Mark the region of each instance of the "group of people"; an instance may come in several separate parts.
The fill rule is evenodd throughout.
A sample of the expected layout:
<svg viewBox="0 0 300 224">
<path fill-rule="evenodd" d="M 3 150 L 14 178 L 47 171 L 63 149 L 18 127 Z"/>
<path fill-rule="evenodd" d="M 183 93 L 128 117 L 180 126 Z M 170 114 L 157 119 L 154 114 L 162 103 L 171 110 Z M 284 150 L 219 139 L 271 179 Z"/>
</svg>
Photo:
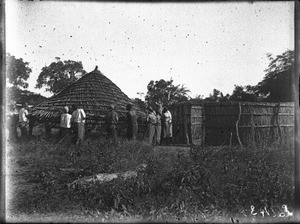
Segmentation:
<svg viewBox="0 0 300 224">
<path fill-rule="evenodd" d="M 171 143 L 172 135 L 173 137 L 172 128 L 172 116 L 168 108 L 166 106 L 163 110 L 161 105 L 158 110 L 154 111 L 152 107 L 148 107 L 147 124 L 148 122 L 147 129 L 147 135 L 149 144 L 154 145 L 159 145 L 163 144 L 168 145 Z"/>
<path fill-rule="evenodd" d="M 32 133 L 34 125 L 36 120 L 34 116 L 30 112 L 28 107 L 28 103 L 23 103 L 22 107 L 18 112 L 14 105 L 12 107 L 9 114 L 9 134 L 10 134 L 9 138 L 17 140 L 26 141 L 32 137 Z M 63 107 L 63 112 L 60 118 L 60 127 L 58 140 L 60 140 L 66 135 L 70 132 L 74 133 L 73 141 L 77 144 L 81 143 L 84 138 L 84 127 L 86 115 L 83 109 L 79 109 L 74 103 L 72 106 L 72 114 L 69 113 L 69 107 L 67 106 Z M 46 122 L 45 125 L 45 130 L 46 134 L 51 133 L 51 124 Z M 21 136 L 20 139 L 17 130 L 18 126 L 21 132 Z"/>
<path fill-rule="evenodd" d="M 86 115 L 83 109 L 79 108 L 76 104 L 72 104 L 72 114 L 69 113 L 69 109 L 67 105 L 66 107 L 65 105 L 63 114 L 61 115 L 60 124 L 60 129 L 59 136 L 58 140 L 60 141 L 63 137 L 72 132 L 73 134 L 73 142 L 77 145 L 83 142 L 84 138 L 85 131 L 85 127 Z"/>
<path fill-rule="evenodd" d="M 31 113 L 29 112 L 28 103 L 24 103 L 23 102 L 22 107 L 19 111 L 16 109 L 16 105 L 12 105 L 8 114 L 9 115 L 8 119 L 9 129 L 9 139 L 14 140 L 12 139 L 19 140 L 17 128 L 19 127 L 21 132 L 21 140 L 26 140 L 31 138 L 34 124 L 34 119 Z"/>
<path fill-rule="evenodd" d="M 167 108 L 162 109 L 160 105 L 157 111 L 153 110 L 152 107 L 148 107 L 147 122 L 147 130 L 144 137 L 151 145 L 170 144 L 172 136 L 172 116 L 170 112 Z M 85 134 L 85 130 L 86 114 L 84 110 L 80 108 L 75 104 L 73 104 L 70 111 L 68 106 L 64 106 L 60 119 L 60 127 L 58 141 L 60 141 L 67 135 L 72 133 L 73 138 L 72 139 L 75 144 L 79 145 L 83 142 Z M 21 131 L 21 139 L 26 140 L 32 136 L 32 131 L 35 121 L 29 112 L 28 105 L 27 103 L 23 103 L 19 113 L 15 108 L 10 112 L 17 116 L 10 116 L 13 118 L 10 122 L 11 127 L 10 129 L 10 133 L 13 137 L 18 138 L 17 127 L 19 127 Z M 118 142 L 118 125 L 119 119 L 118 114 L 115 110 L 115 106 L 111 104 L 105 117 L 105 124 L 107 136 L 108 138 L 113 140 L 114 144 Z M 138 129 L 138 115 L 132 104 L 128 104 L 126 107 L 127 112 L 126 115 L 126 126 L 127 130 L 126 137 L 129 140 L 133 140 L 137 139 Z M 46 134 L 51 131 L 51 125 L 47 122 L 45 126 Z"/>
</svg>

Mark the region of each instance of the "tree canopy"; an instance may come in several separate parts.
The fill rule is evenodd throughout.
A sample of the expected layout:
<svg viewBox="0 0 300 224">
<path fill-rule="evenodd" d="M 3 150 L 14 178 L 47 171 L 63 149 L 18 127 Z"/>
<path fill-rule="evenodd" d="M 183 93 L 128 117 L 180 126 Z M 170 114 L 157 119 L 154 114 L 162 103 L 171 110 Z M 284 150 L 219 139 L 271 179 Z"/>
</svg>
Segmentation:
<svg viewBox="0 0 300 224">
<path fill-rule="evenodd" d="M 146 103 L 150 106 L 154 107 L 158 104 L 161 104 L 165 106 L 170 106 L 175 104 L 176 103 L 187 100 L 188 98 L 188 92 L 190 92 L 187 88 L 182 85 L 174 85 L 172 79 L 168 81 L 163 80 L 165 79 L 161 79 L 157 81 L 155 81 L 151 80 L 147 86 L 148 91 L 147 92 L 145 99 Z"/>
<path fill-rule="evenodd" d="M 46 91 L 48 91 L 56 94 L 69 85 L 73 83 L 79 79 L 82 75 L 86 74 L 86 72 L 83 68 L 82 63 L 76 61 L 68 60 L 66 61 L 61 61 L 53 62 L 48 66 L 42 67 L 42 71 L 38 77 L 37 81 L 36 88 L 39 88 L 46 87 Z"/>
<path fill-rule="evenodd" d="M 29 77 L 29 76 L 32 71 L 33 70 L 29 67 L 29 63 L 28 62 L 24 62 L 22 58 L 17 59 L 15 56 L 11 55 L 8 53 L 6 57 L 7 70 L 6 72 L 9 83 L 11 83 L 14 87 L 21 88 L 25 88 L 25 90 L 28 86 L 28 84 L 26 81 Z"/>
<path fill-rule="evenodd" d="M 235 87 L 233 91 L 232 95 L 230 95 L 229 100 L 234 101 L 245 101 L 250 102 L 261 101 L 260 98 L 257 93 L 257 87 L 255 86 L 247 85 L 245 86 L 235 85 Z"/>
<path fill-rule="evenodd" d="M 228 101 L 229 99 L 229 94 L 228 94 L 224 96 L 224 94 L 220 91 L 216 89 L 213 89 L 213 93 L 208 96 L 210 97 L 205 98 L 204 101 L 213 102 L 221 102 Z"/>
<path fill-rule="evenodd" d="M 23 90 L 17 87 L 13 86 L 9 88 L 8 87 L 7 94 L 8 98 L 11 103 L 16 103 L 23 104 L 21 103 L 26 102 L 30 105 L 36 105 L 46 100 L 47 100 L 47 98 L 41 95 L 27 90 Z"/>
<path fill-rule="evenodd" d="M 265 70 L 266 74 L 262 81 L 257 84 L 257 93 L 262 95 L 266 101 L 275 102 L 279 102 L 292 101 L 292 94 L 291 90 L 292 84 L 292 79 L 294 63 L 294 51 L 288 50 L 282 54 L 275 57 L 271 54 L 267 54 L 270 61 L 267 69 Z"/>
<path fill-rule="evenodd" d="M 142 111 L 146 111 L 147 107 L 146 103 L 142 100 L 138 98 L 133 98 L 135 99 L 132 99 L 135 104 L 139 106 L 139 107 Z"/>
</svg>

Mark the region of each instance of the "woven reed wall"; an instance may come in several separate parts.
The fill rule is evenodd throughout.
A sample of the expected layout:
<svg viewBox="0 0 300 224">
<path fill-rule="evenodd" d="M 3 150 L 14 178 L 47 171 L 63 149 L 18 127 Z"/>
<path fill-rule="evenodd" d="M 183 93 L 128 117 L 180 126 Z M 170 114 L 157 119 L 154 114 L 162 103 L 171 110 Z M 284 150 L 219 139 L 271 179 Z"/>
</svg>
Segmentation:
<svg viewBox="0 0 300 224">
<path fill-rule="evenodd" d="M 259 144 L 269 144 L 277 141 L 283 143 L 292 143 L 294 134 L 294 103 L 265 103 L 235 102 L 227 102 L 225 103 L 209 103 L 199 104 L 185 103 L 179 104 L 173 112 L 175 125 L 174 124 L 175 132 L 174 139 L 176 143 L 188 143 L 212 145 L 221 145 L 240 144 L 244 145 Z M 187 133 L 189 135 L 188 142 L 184 137 Z M 184 124 L 188 129 L 187 131 L 184 127 Z M 184 113 L 184 108 L 186 108 Z M 187 116 L 190 118 L 185 118 Z"/>
<path fill-rule="evenodd" d="M 185 103 L 181 103 L 176 107 L 172 110 L 173 120 L 173 139 L 174 143 L 181 144 L 200 144 L 202 143 L 203 133 L 202 135 L 203 130 L 202 115 L 202 105 L 194 105 L 188 102 L 183 102 Z"/>
</svg>

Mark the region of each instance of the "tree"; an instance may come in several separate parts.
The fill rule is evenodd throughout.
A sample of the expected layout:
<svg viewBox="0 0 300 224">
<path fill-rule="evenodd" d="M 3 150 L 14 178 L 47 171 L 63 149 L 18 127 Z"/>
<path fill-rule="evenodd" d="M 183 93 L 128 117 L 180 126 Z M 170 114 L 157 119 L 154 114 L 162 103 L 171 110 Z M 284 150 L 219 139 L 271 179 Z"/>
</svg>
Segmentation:
<svg viewBox="0 0 300 224">
<path fill-rule="evenodd" d="M 138 98 L 134 98 L 133 100 L 135 104 L 139 106 L 139 107 L 142 111 L 146 111 L 147 107 L 146 103 L 142 100 Z"/>
<path fill-rule="evenodd" d="M 177 103 L 183 101 L 187 101 L 188 97 L 187 93 L 190 92 L 187 88 L 182 85 L 175 85 L 173 84 L 173 80 L 171 79 L 168 81 L 164 81 L 166 80 L 162 79 L 158 81 L 153 81 L 152 79 L 149 83 L 147 87 L 148 91 L 146 95 L 145 100 L 148 105 L 148 106 L 155 107 L 160 103 L 165 106 L 171 106 Z"/>
<path fill-rule="evenodd" d="M 17 59 L 15 56 L 11 55 L 8 53 L 6 58 L 7 68 L 7 72 L 6 72 L 9 83 L 11 83 L 14 87 L 21 88 L 25 88 L 25 90 L 28 86 L 28 84 L 26 81 L 29 77 L 29 76 L 32 71 L 30 67 L 29 69 L 29 64 L 28 62 L 24 62 L 22 58 Z"/>
<path fill-rule="evenodd" d="M 34 106 L 46 100 L 47 100 L 47 98 L 39 94 L 26 90 L 24 90 L 14 86 L 13 86 L 7 89 L 7 95 L 10 102 L 21 104 L 24 102 L 26 102 L 30 105 L 34 105 Z"/>
<path fill-rule="evenodd" d="M 229 101 L 229 94 L 226 94 L 224 97 L 224 94 L 220 91 L 216 89 L 213 89 L 213 93 L 208 96 L 210 97 L 206 97 L 204 100 L 204 101 L 213 102 L 222 102 Z"/>
<path fill-rule="evenodd" d="M 262 95 L 265 99 L 265 101 L 276 102 L 281 102 L 292 101 L 292 79 L 294 63 L 294 51 L 288 50 L 283 53 L 284 54 L 278 55 L 274 58 L 272 54 L 267 54 L 270 61 L 267 69 L 265 70 L 266 74 L 262 81 L 258 83 L 256 87 L 257 89 L 257 93 Z"/>
<path fill-rule="evenodd" d="M 253 86 L 249 85 L 243 86 L 235 85 L 235 90 L 234 88 L 232 95 L 228 98 L 232 101 L 245 101 L 252 102 L 259 101 L 260 98 L 257 93 L 257 89 L 256 86 Z"/>
<path fill-rule="evenodd" d="M 39 88 L 46 87 L 46 91 L 48 91 L 56 94 L 69 85 L 73 83 L 79 79 L 82 75 L 86 74 L 86 71 L 84 70 L 81 62 L 72 61 L 72 60 L 62 62 L 62 61 L 53 62 L 48 66 L 42 67 L 42 71 L 38 77 L 37 81 L 36 88 Z"/>
</svg>

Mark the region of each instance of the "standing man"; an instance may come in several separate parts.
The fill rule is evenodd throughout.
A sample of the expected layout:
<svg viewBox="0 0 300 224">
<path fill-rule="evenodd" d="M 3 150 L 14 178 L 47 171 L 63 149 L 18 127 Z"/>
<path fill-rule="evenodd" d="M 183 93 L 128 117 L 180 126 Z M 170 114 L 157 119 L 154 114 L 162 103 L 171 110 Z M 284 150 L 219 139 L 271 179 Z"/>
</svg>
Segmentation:
<svg viewBox="0 0 300 224">
<path fill-rule="evenodd" d="M 128 104 L 126 108 L 127 110 L 127 139 L 130 140 L 135 140 L 137 136 L 138 126 L 137 117 L 138 119 L 136 112 L 133 108 L 133 106 L 132 104 Z"/>
<path fill-rule="evenodd" d="M 113 141 L 116 145 L 117 143 L 117 126 L 119 118 L 118 119 L 118 114 L 114 111 L 115 108 L 113 104 L 112 103 L 109 107 L 109 110 L 106 115 L 105 120 L 107 134 L 109 138 L 113 138 Z"/>
<path fill-rule="evenodd" d="M 29 109 L 28 121 L 29 127 L 28 139 L 30 140 L 33 136 L 33 130 L 35 123 L 36 119 L 33 115 L 32 112 L 33 111 Z"/>
<path fill-rule="evenodd" d="M 27 139 L 28 137 L 28 113 L 29 115 L 28 110 L 28 103 L 24 103 L 23 102 L 22 107 L 19 112 L 19 126 L 21 130 L 21 138 L 23 141 Z"/>
<path fill-rule="evenodd" d="M 15 104 L 13 104 L 10 106 L 10 110 L 8 112 L 8 122 L 9 136 L 9 141 L 18 140 L 18 131 L 17 131 L 19 120 L 19 114 Z"/>
<path fill-rule="evenodd" d="M 159 145 L 160 145 L 161 139 L 161 112 L 159 108 L 156 113 L 156 119 L 157 121 L 156 125 L 155 130 L 156 144 Z"/>
<path fill-rule="evenodd" d="M 171 142 L 172 134 L 172 116 L 168 108 L 166 106 L 163 111 L 163 137 L 164 141 L 168 146 Z"/>
<path fill-rule="evenodd" d="M 73 130 L 75 135 L 74 137 L 74 141 L 76 144 L 77 145 L 82 143 L 84 139 L 85 125 L 86 114 L 85 113 L 83 109 L 79 109 L 76 104 L 73 104 L 72 107 L 73 111 L 71 119 L 71 121 L 73 125 Z"/>
<path fill-rule="evenodd" d="M 154 111 L 150 106 L 148 110 L 149 112 L 149 113 L 147 117 L 147 121 L 148 125 L 147 129 L 148 133 L 148 143 L 151 145 L 153 145 L 153 142 L 155 133 L 156 121 L 157 123 L 156 116 Z"/>
<path fill-rule="evenodd" d="M 64 109 L 64 111 L 62 115 L 61 116 L 60 125 L 60 129 L 58 141 L 59 141 L 66 135 L 70 132 L 71 125 L 71 121 L 72 115 L 68 114 L 69 110 L 68 106 L 65 106 Z"/>
</svg>

